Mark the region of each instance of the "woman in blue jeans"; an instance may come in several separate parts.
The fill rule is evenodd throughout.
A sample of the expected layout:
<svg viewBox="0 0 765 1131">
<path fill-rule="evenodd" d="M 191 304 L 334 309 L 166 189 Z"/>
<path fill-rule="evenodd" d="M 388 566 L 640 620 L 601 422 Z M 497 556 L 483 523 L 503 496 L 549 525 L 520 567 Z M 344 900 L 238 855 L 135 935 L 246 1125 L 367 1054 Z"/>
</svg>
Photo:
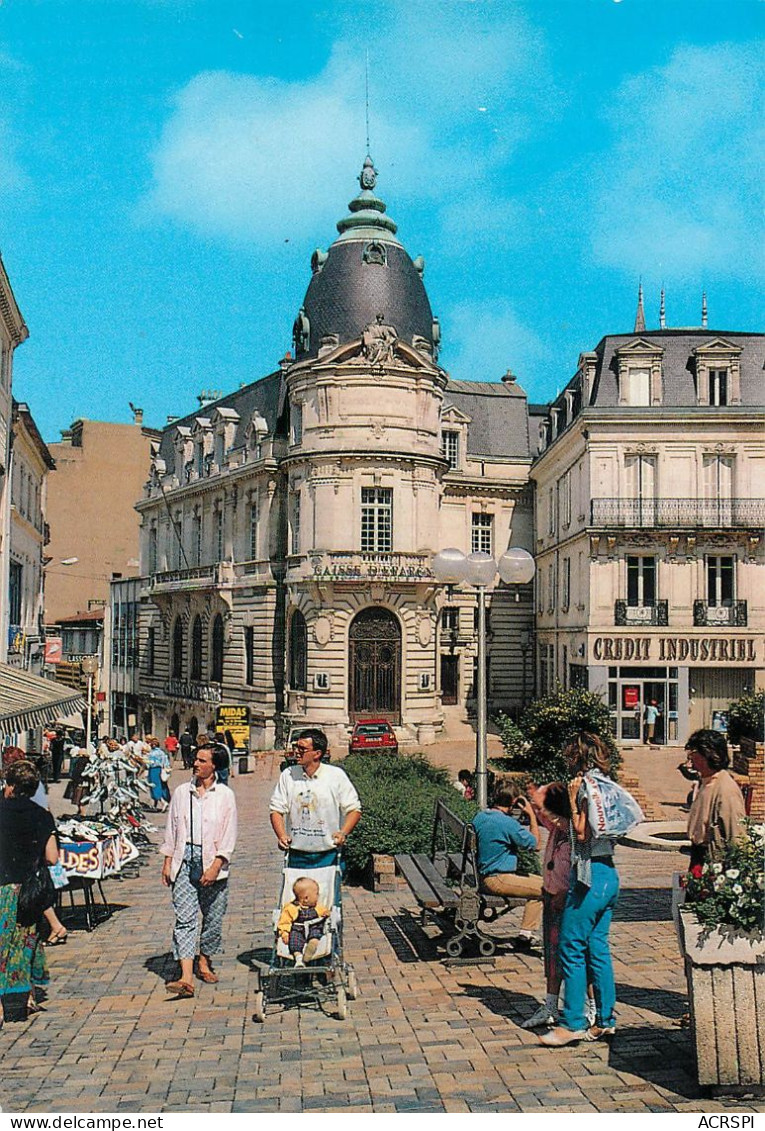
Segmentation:
<svg viewBox="0 0 765 1131">
<path fill-rule="evenodd" d="M 559 1047 L 582 1040 L 594 1041 L 613 1036 L 615 1029 L 615 984 L 608 937 L 613 912 L 619 894 L 619 879 L 613 862 L 614 842 L 609 838 L 592 838 L 587 819 L 587 786 L 583 774 L 594 768 L 605 774 L 610 774 L 610 757 L 607 747 L 598 736 L 583 732 L 563 751 L 571 777 L 568 785 L 571 807 L 572 862 L 571 881 L 561 923 L 559 943 L 559 962 L 565 984 L 564 999 L 559 1025 L 539 1038 L 541 1045 Z M 596 1023 L 588 1028 L 585 1016 L 585 1002 L 588 977 L 593 984 L 596 1007 Z"/>
</svg>

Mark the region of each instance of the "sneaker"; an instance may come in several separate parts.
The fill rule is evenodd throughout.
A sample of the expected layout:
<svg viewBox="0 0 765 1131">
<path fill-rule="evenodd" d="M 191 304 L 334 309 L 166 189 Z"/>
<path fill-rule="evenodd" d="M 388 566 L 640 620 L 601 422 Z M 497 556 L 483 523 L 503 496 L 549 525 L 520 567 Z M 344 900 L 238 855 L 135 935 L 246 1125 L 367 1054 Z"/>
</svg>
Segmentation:
<svg viewBox="0 0 765 1131">
<path fill-rule="evenodd" d="M 299 968 L 304 966 L 303 954 L 297 953 L 294 956 L 294 964 L 295 968 Z"/>
<path fill-rule="evenodd" d="M 543 1003 L 537 1009 L 528 1019 L 521 1023 L 521 1028 L 527 1030 L 542 1027 L 551 1028 L 557 1024 L 558 1019 L 556 1014 L 551 1013 L 547 1006 Z"/>
</svg>

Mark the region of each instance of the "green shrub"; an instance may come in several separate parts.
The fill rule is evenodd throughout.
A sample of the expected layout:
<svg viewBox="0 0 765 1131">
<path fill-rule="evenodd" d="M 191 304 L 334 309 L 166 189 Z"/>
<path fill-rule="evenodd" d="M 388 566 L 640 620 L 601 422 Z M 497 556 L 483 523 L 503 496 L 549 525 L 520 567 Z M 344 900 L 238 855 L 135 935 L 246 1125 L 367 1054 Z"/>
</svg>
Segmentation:
<svg viewBox="0 0 765 1131">
<path fill-rule="evenodd" d="M 361 798 L 363 818 L 347 841 L 345 857 L 350 877 L 360 878 L 364 877 L 372 853 L 430 853 L 436 800 L 443 800 L 453 812 L 468 823 L 478 809 L 474 802 L 466 802 L 452 784 L 447 771 L 433 766 L 421 755 L 392 755 L 380 753 L 356 753 L 345 758 L 341 766 L 352 780 Z M 456 851 L 460 846 L 455 844 L 449 847 Z"/>
<path fill-rule="evenodd" d="M 763 738 L 765 711 L 765 691 L 744 695 L 730 704 L 728 715 L 728 738 L 731 743 L 739 744 L 742 738 L 747 738 L 762 742 Z"/>
<path fill-rule="evenodd" d="M 538 784 L 566 778 L 566 766 L 561 754 L 563 749 L 581 730 L 600 735 L 610 750 L 612 776 L 617 777 L 621 759 L 612 734 L 609 708 L 597 693 L 579 689 L 564 689 L 559 686 L 554 693 L 531 702 L 516 723 L 505 715 L 500 715 L 497 720 L 506 757 L 497 761 L 505 769 L 515 772 L 526 772 Z"/>
</svg>

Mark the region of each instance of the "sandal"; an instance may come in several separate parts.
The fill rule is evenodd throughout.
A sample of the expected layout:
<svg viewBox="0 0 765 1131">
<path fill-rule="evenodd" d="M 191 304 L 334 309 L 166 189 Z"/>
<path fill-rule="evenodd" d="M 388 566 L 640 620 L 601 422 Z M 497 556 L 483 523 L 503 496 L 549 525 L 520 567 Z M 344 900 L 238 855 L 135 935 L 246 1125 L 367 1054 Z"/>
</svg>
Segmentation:
<svg viewBox="0 0 765 1131">
<path fill-rule="evenodd" d="M 165 988 L 168 993 L 178 998 L 193 998 L 195 993 L 193 985 L 192 984 L 179 980 L 166 983 Z"/>
<path fill-rule="evenodd" d="M 203 982 L 209 984 L 216 984 L 220 981 L 218 975 L 210 968 L 205 968 L 197 967 L 197 977 Z"/>
<path fill-rule="evenodd" d="M 48 947 L 62 945 L 66 944 L 68 939 L 68 932 L 65 927 L 62 931 L 53 933 L 44 941 L 43 946 Z"/>
</svg>

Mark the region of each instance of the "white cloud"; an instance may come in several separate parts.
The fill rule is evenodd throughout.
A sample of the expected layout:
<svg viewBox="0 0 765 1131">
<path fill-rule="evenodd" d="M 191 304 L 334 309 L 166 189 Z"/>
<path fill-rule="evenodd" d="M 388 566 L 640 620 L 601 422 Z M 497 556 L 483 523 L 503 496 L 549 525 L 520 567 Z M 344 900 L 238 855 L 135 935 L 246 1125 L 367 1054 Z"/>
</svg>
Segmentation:
<svg viewBox="0 0 765 1131">
<path fill-rule="evenodd" d="M 153 182 L 143 206 L 144 215 L 169 217 L 204 234 L 259 245 L 284 241 L 328 239 L 345 203 L 355 192 L 353 180 L 364 154 L 364 62 L 366 39 L 351 26 L 320 74 L 305 81 L 288 82 L 268 77 L 217 72 L 198 74 L 177 95 L 152 158 Z M 456 200 L 482 199 L 481 185 L 507 164 L 540 115 L 553 112 L 553 92 L 546 72 L 544 45 L 519 12 L 498 12 L 493 8 L 443 4 L 436 21 L 418 6 L 392 5 L 378 44 L 370 44 L 371 148 L 381 172 L 380 193 L 400 205 L 428 206 L 447 243 L 457 234 L 453 216 Z M 485 218 L 476 207 L 465 211 L 467 223 L 479 231 Z"/>
<path fill-rule="evenodd" d="M 542 341 L 519 319 L 510 303 L 503 299 L 484 302 L 466 301 L 447 309 L 442 319 L 444 348 L 439 360 L 455 379 L 497 381 L 510 368 L 517 376 L 521 385 L 528 391 L 539 368 L 549 361 L 549 351 Z"/>
<path fill-rule="evenodd" d="M 724 44 L 712 47 L 678 47 L 667 65 L 624 81 L 606 118 L 615 136 L 612 151 L 596 158 L 591 166 L 602 179 L 596 184 L 592 244 L 596 262 L 623 269 L 634 276 L 649 269 L 667 280 L 719 276 L 750 281 L 762 275 L 762 185 L 763 139 L 761 92 L 763 85 L 763 62 L 760 50 L 752 45 Z"/>
</svg>

